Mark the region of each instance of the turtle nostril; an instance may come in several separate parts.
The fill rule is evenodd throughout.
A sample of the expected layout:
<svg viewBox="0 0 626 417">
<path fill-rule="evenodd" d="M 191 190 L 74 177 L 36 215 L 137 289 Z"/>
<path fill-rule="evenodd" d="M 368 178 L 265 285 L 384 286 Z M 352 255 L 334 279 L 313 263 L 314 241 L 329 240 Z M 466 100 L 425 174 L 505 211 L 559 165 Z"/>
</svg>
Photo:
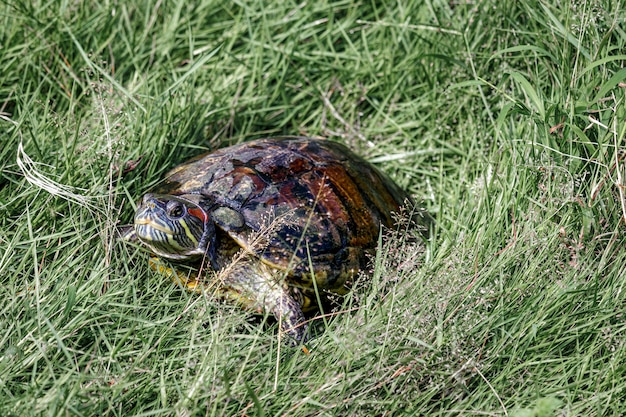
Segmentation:
<svg viewBox="0 0 626 417">
<path fill-rule="evenodd" d="M 154 197 L 153 194 L 149 193 L 144 195 L 142 201 L 142 205 L 146 206 L 147 208 L 152 209 L 155 207 Z"/>
</svg>

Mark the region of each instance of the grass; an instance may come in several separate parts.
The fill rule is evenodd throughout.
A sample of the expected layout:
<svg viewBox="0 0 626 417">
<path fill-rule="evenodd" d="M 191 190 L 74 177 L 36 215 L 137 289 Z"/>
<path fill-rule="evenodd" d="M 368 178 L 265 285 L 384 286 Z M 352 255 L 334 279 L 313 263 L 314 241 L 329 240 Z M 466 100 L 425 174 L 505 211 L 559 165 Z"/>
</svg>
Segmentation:
<svg viewBox="0 0 626 417">
<path fill-rule="evenodd" d="M 7 0 L 0 5 L 0 144 L 0 375 L 0 414 L 6 416 L 387 415 L 590 416 L 623 415 L 626 392 L 625 243 L 624 151 L 626 8 L 621 0 L 482 2 L 401 1 L 219 2 L 51 2 Z M 317 323 L 321 334 L 310 343 L 310 356 L 279 344 L 275 324 L 219 302 L 179 290 L 149 270 L 144 252 L 114 240 L 115 225 L 131 221 L 134 202 L 171 167 L 202 151 L 249 139 L 280 134 L 323 136 L 346 143 L 391 175 L 437 217 L 437 232 L 424 253 L 394 234 L 385 239 L 370 272 L 364 274 L 339 315 Z M 134 171 L 124 172 L 128 162 L 139 162 Z"/>
</svg>

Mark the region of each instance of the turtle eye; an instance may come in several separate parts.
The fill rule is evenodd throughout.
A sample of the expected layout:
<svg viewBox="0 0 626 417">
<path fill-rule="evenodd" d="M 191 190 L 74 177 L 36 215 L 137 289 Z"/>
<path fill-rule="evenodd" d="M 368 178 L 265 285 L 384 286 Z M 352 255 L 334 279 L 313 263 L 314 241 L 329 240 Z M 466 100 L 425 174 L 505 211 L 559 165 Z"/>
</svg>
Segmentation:
<svg viewBox="0 0 626 417">
<path fill-rule="evenodd" d="M 184 204 L 181 203 L 177 201 L 169 201 L 166 206 L 167 214 L 171 219 L 178 219 L 182 217 L 185 213 L 186 212 Z"/>
</svg>

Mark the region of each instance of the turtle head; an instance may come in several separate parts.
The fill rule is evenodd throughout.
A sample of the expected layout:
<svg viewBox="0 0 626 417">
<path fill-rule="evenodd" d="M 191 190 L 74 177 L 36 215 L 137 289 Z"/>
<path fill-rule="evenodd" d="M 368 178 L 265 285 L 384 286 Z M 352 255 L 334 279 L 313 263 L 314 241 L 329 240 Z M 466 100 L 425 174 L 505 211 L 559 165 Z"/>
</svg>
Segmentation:
<svg viewBox="0 0 626 417">
<path fill-rule="evenodd" d="M 149 247 L 156 255 L 175 260 L 184 260 L 204 255 L 209 247 L 214 234 L 214 227 L 206 212 L 196 200 L 195 196 L 182 197 L 178 196 L 153 194 L 146 194 L 136 212 L 134 219 L 134 230 L 136 238 Z"/>
</svg>

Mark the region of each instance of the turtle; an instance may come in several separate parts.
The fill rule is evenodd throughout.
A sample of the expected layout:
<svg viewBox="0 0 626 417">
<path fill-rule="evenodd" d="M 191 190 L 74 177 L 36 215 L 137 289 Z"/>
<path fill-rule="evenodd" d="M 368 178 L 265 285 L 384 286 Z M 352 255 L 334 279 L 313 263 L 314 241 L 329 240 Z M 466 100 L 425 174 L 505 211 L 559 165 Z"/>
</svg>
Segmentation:
<svg viewBox="0 0 626 417">
<path fill-rule="evenodd" d="M 293 344 L 307 342 L 308 336 L 305 314 L 317 310 L 328 294 L 346 295 L 357 273 L 367 265 L 369 256 L 376 248 L 382 227 L 394 227 L 394 212 L 408 204 L 423 236 L 427 238 L 432 219 L 424 209 L 416 209 L 409 195 L 386 175 L 342 144 L 331 140 L 302 137 L 281 137 L 252 140 L 204 154 L 178 166 L 166 174 L 164 181 L 142 197 L 134 217 L 134 223 L 125 238 L 146 246 L 153 254 L 151 266 L 192 291 L 209 291 L 246 309 L 273 314 Z M 191 275 L 180 267 L 176 264 L 193 266 Z"/>
</svg>

